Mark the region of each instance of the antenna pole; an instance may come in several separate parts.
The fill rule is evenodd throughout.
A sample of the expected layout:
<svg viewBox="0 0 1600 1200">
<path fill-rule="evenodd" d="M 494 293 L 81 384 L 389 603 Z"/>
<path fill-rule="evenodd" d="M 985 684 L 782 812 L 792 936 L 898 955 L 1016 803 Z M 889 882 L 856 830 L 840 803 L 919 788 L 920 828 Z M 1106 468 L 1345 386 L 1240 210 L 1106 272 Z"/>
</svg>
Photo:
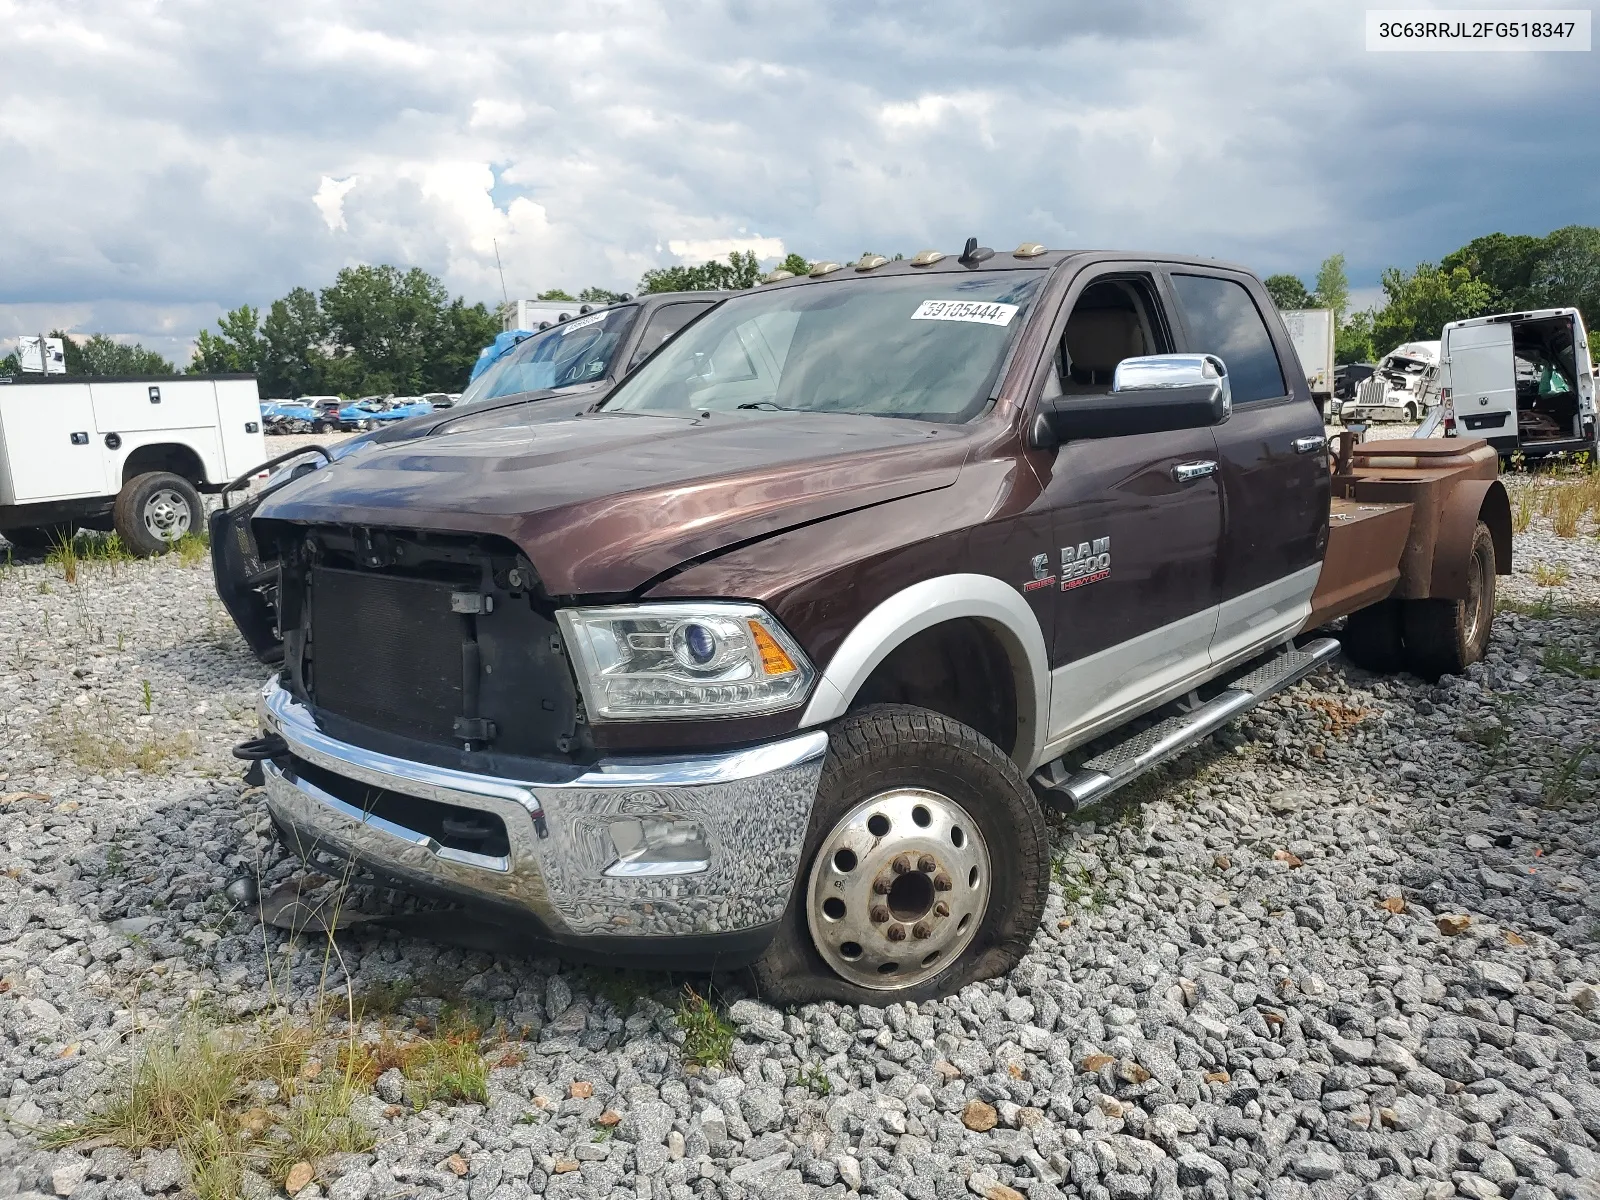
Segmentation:
<svg viewBox="0 0 1600 1200">
<path fill-rule="evenodd" d="M 497 269 L 502 285 L 503 300 L 509 305 L 509 297 L 504 279 L 503 268 L 498 251 L 497 239 L 492 239 L 497 265 Z"/>
</svg>

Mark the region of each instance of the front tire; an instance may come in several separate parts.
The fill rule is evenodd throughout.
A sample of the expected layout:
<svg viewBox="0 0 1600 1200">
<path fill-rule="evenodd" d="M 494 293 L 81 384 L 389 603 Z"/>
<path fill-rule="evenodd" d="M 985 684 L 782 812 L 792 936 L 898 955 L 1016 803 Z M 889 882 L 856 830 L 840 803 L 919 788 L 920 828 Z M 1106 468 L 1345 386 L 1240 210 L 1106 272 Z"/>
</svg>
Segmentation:
<svg viewBox="0 0 1600 1200">
<path fill-rule="evenodd" d="M 1431 682 L 1444 674 L 1461 674 L 1469 665 L 1482 659 L 1489 639 L 1495 605 L 1496 585 L 1496 559 L 1492 535 L 1486 523 L 1479 522 L 1475 529 L 1468 570 L 1468 596 L 1462 600 L 1424 599 L 1405 602 L 1403 615 L 1406 661 L 1410 671 Z"/>
<path fill-rule="evenodd" d="M 795 887 L 778 933 L 753 970 L 759 991 L 772 1004 L 830 1001 L 876 1005 L 948 995 L 969 983 L 1002 974 L 1017 964 L 1038 928 L 1048 890 L 1050 841 L 1044 817 L 1020 770 L 999 748 L 974 730 L 941 714 L 908 705 L 881 705 L 851 713 L 834 726 Z"/>
<path fill-rule="evenodd" d="M 152 472 L 137 476 L 126 483 L 117 498 L 113 514 L 114 525 L 125 547 L 136 556 L 149 557 L 167 552 L 181 537 L 202 527 L 204 510 L 199 492 L 189 481 L 169 472 Z"/>
</svg>

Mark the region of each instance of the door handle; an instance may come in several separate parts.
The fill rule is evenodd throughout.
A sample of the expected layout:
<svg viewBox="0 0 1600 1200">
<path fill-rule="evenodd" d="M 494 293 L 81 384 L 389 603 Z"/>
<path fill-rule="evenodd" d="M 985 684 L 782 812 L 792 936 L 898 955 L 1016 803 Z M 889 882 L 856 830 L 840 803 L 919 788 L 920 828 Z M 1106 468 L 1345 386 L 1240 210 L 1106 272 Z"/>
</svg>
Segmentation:
<svg viewBox="0 0 1600 1200">
<path fill-rule="evenodd" d="M 1214 474 L 1217 468 L 1217 463 L 1208 459 L 1177 464 L 1172 469 L 1172 476 L 1177 482 L 1182 483 L 1188 482 Z"/>
<path fill-rule="evenodd" d="M 1325 449 L 1327 442 L 1325 436 L 1314 435 L 1300 438 L 1294 440 L 1292 446 L 1296 454 L 1311 454 Z"/>
</svg>

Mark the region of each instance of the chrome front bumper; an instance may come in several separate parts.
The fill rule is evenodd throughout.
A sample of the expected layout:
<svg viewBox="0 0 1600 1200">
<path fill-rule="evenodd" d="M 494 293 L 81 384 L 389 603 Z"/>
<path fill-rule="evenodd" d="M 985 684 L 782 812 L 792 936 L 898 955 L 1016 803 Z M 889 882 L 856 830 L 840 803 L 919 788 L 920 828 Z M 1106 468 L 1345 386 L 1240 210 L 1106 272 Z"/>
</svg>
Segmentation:
<svg viewBox="0 0 1600 1200">
<path fill-rule="evenodd" d="M 783 916 L 794 882 L 827 747 L 827 736 L 820 729 L 750 749 L 681 759 L 616 759 L 603 761 L 569 783 L 534 782 L 473 774 L 373 752 L 332 738 L 274 678 L 263 689 L 257 709 L 264 729 L 283 737 L 293 757 L 349 782 L 342 798 L 302 775 L 293 760 L 263 761 L 269 810 L 302 852 L 324 850 L 406 885 L 527 911 L 557 942 L 738 933 L 772 924 Z M 505 824 L 510 854 L 495 857 L 443 846 L 427 835 L 364 810 L 359 800 L 363 788 L 375 788 L 493 814 Z M 643 859 L 628 850 L 645 821 L 657 830 L 686 831 L 680 852 Z"/>
</svg>

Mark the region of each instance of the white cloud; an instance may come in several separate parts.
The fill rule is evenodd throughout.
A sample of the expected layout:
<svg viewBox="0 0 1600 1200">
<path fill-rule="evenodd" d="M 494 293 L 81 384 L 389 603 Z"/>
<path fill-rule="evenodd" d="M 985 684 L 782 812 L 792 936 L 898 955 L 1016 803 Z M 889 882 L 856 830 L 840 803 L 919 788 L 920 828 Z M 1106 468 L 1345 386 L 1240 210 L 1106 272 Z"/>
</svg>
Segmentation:
<svg viewBox="0 0 1600 1200">
<path fill-rule="evenodd" d="M 508 0 L 485 0 L 467 15 L 447 0 L 334 5 L 312 0 L 230 5 L 225 18 L 202 0 L 0 0 L 0 22 L 15 48 L 0 95 L 0 336 L 48 325 L 134 335 L 180 358 L 193 331 L 243 301 L 262 305 L 296 285 L 321 287 L 352 261 L 423 266 L 470 299 L 498 300 L 497 245 L 511 292 L 594 284 L 631 290 L 644 269 L 750 249 L 767 259 L 791 249 L 813 258 L 958 246 L 970 234 L 997 248 L 1032 238 L 1054 246 L 1138 246 L 1221 256 L 1308 277 L 1325 254 L 1343 249 L 1358 289 L 1388 263 L 1409 266 L 1489 230 L 1542 232 L 1600 209 L 1600 144 L 1547 117 L 1552 94 L 1567 112 L 1595 109 L 1600 81 L 1579 55 L 1370 55 L 1362 47 L 1362 10 L 1348 2 L 1018 0 L 997 7 L 945 0 L 905 8 L 834 0 L 579 0 L 534 11 Z"/>
<path fill-rule="evenodd" d="M 323 175 L 317 190 L 312 199 L 330 230 L 344 230 L 346 226 L 343 210 L 345 196 L 355 187 L 360 179 L 355 175 L 343 180 L 338 180 Z"/>
<path fill-rule="evenodd" d="M 786 256 L 785 243 L 780 237 L 751 237 L 713 238 L 680 240 L 668 239 L 667 248 L 685 264 L 698 264 L 714 259 L 726 259 L 733 253 L 754 253 L 760 261 Z"/>
</svg>

